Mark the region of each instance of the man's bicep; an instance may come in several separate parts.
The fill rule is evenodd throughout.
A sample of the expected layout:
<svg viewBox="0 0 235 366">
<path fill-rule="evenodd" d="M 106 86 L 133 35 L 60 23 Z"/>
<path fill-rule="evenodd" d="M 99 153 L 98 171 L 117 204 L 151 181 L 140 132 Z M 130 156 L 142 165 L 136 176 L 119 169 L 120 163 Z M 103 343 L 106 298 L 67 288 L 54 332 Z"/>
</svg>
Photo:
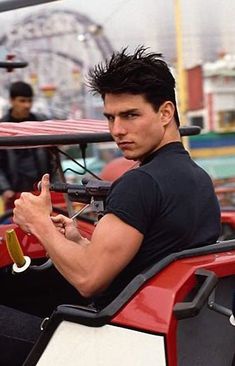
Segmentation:
<svg viewBox="0 0 235 366">
<path fill-rule="evenodd" d="M 97 226 L 92 237 L 92 245 L 90 249 L 93 251 L 93 255 L 95 256 L 97 273 L 102 274 L 104 282 L 104 287 L 106 287 L 128 264 L 137 253 L 141 245 L 143 238 L 143 234 L 133 227 L 125 223 L 116 216 L 112 214 L 106 214 L 100 221 Z"/>
</svg>

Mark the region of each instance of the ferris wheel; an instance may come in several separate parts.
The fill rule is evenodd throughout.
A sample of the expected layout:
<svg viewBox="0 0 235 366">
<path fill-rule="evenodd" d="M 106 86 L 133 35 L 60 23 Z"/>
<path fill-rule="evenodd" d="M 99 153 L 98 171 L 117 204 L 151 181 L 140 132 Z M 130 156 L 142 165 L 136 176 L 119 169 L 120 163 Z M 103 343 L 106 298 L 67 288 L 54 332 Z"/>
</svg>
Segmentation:
<svg viewBox="0 0 235 366">
<path fill-rule="evenodd" d="M 70 113 L 79 113 L 78 117 L 96 117 L 97 102 L 87 91 L 84 81 L 89 69 L 99 62 L 109 57 L 113 50 L 110 41 L 105 35 L 102 27 L 87 16 L 73 10 L 59 8 L 48 11 L 37 11 L 23 17 L 11 26 L 8 31 L 0 40 L 0 45 L 5 47 L 9 53 L 17 55 L 17 59 L 28 62 L 28 67 L 21 70 L 16 70 L 11 76 L 4 74 L 0 75 L 1 82 L 5 89 L 9 81 L 21 78 L 30 83 L 34 88 L 38 100 L 48 107 L 48 112 L 55 117 L 62 118 L 75 117 Z"/>
</svg>

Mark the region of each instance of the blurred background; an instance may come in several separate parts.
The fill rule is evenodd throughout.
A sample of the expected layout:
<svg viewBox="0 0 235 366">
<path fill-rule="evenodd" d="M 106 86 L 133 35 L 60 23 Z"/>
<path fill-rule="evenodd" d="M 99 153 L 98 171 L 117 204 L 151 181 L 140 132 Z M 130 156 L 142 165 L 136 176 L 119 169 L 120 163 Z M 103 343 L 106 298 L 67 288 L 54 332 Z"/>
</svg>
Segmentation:
<svg viewBox="0 0 235 366">
<path fill-rule="evenodd" d="M 39 5 L 0 13 L 1 28 L 0 37 L 0 59 L 4 60 L 11 55 L 17 60 L 27 61 L 29 65 L 25 68 L 7 72 L 3 68 L 0 74 L 0 117 L 8 107 L 8 86 L 12 81 L 23 80 L 30 83 L 35 91 L 34 111 L 46 114 L 49 119 L 59 119 L 102 118 L 102 103 L 99 97 L 92 96 L 87 89 L 85 83 L 87 73 L 94 64 L 109 57 L 112 52 L 128 46 L 131 51 L 140 45 L 144 45 L 152 51 L 160 52 L 171 67 L 177 82 L 177 96 L 182 124 L 201 126 L 201 134 L 188 138 L 185 142 L 193 158 L 208 171 L 217 186 L 226 185 L 229 189 L 235 185 L 235 11 L 235 2 L 231 0 L 189 0 L 99 0 L 95 1 L 79 0 L 59 0 Z M 119 153 L 111 142 L 106 149 L 103 145 L 98 149 L 90 148 L 87 155 L 97 172 Z"/>
</svg>

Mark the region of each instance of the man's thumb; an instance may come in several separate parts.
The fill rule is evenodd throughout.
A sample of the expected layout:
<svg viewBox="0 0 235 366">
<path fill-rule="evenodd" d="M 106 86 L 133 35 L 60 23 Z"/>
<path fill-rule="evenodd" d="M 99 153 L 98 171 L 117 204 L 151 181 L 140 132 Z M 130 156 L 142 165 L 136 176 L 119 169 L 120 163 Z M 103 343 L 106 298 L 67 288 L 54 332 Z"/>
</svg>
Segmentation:
<svg viewBox="0 0 235 366">
<path fill-rule="evenodd" d="M 49 194 L 50 180 L 49 174 L 45 174 L 42 176 L 41 183 L 41 195 L 47 195 Z"/>
</svg>

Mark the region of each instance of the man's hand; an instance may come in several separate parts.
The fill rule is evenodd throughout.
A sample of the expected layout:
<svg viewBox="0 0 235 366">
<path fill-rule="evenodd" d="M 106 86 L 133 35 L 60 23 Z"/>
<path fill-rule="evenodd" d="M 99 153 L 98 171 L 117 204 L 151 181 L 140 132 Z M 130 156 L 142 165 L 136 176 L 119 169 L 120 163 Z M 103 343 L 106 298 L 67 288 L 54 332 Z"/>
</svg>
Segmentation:
<svg viewBox="0 0 235 366">
<path fill-rule="evenodd" d="M 80 243 L 82 239 L 84 239 L 80 234 L 77 227 L 75 222 L 71 219 L 66 217 L 66 216 L 60 214 L 56 216 L 52 216 L 51 219 L 59 232 L 64 235 L 67 239 L 73 241 L 77 243 Z"/>
<path fill-rule="evenodd" d="M 52 211 L 52 206 L 49 188 L 50 184 L 49 178 L 49 174 L 45 174 L 42 178 L 41 183 L 41 190 L 40 195 L 36 196 L 31 193 L 27 192 L 23 192 L 20 197 L 20 198 L 15 201 L 15 207 L 13 211 L 14 215 L 12 220 L 21 227 L 24 231 L 29 232 L 33 232 L 34 227 L 38 225 L 43 225 L 44 221 L 50 219 L 50 215 Z"/>
</svg>

